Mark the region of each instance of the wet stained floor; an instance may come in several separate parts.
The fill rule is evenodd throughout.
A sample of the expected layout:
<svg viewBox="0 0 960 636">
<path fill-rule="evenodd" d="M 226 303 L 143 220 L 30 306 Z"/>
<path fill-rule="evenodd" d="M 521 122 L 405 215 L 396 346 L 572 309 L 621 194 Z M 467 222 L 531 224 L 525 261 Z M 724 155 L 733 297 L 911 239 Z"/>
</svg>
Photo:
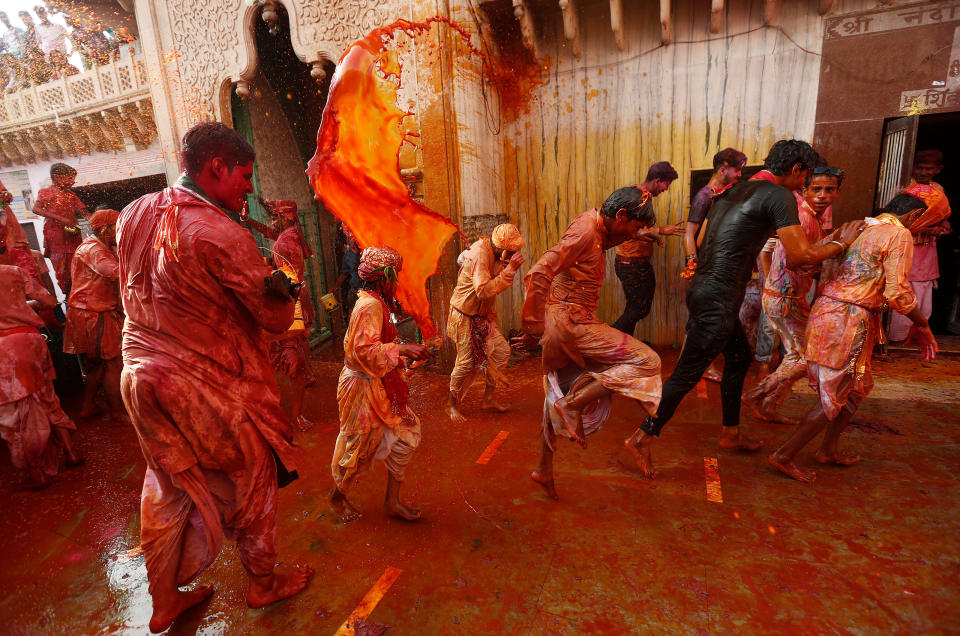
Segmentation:
<svg viewBox="0 0 960 636">
<path fill-rule="evenodd" d="M 309 563 L 319 572 L 303 594 L 262 610 L 250 610 L 244 605 L 245 577 L 231 543 L 198 582 L 217 587 L 211 600 L 180 617 L 170 634 L 334 634 L 366 596 L 369 621 L 393 626 L 388 634 L 899 633 L 960 632 L 960 501 L 958 497 L 960 361 L 951 358 L 930 363 L 904 357 L 876 365 L 877 385 L 842 444 L 865 458 L 856 468 L 822 468 L 814 485 L 799 484 L 771 471 L 760 454 L 731 453 L 718 448 L 719 386 L 691 392 L 666 430 L 653 456 L 661 473 L 654 482 L 639 478 L 620 445 L 638 421 L 636 406 L 615 400 L 613 417 L 585 451 L 564 441 L 556 457 L 560 502 L 551 501 L 527 476 L 537 461 L 542 393 L 537 360 L 526 360 L 513 368 L 508 396 L 515 410 L 497 417 L 479 412 L 479 393 L 472 393 L 465 406 L 468 423 L 454 427 L 443 416 L 445 377 L 420 371 L 413 381 L 413 406 L 423 420 L 424 441 L 408 472 L 405 495 L 423 508 L 425 518 L 415 525 L 384 517 L 381 507 L 386 475 L 382 466 L 365 475 L 354 497 L 366 516 L 348 527 L 339 522 L 327 503 L 330 458 L 337 430 L 335 387 L 339 363 L 314 360 L 321 382 L 309 391 L 306 413 L 317 425 L 297 438 L 307 457 L 300 480 L 280 492 L 280 560 Z M 86 419 L 79 423 L 78 445 L 88 461 L 39 494 L 14 491 L 18 477 L 5 452 L 0 455 L 0 632 L 7 634 L 144 634 L 151 610 L 143 558 L 138 549 L 138 497 L 145 467 L 132 430 Z M 785 439 L 790 427 L 745 419 L 751 429 L 772 441 Z M 814 398 L 801 384 L 787 402 L 791 414 L 800 415 Z M 484 466 L 476 461 L 498 435 L 502 442 Z M 672 368 L 677 354 L 665 352 L 665 369 Z M 709 475 L 719 475 L 719 488 L 707 489 Z M 815 443 L 799 458 L 806 465 Z"/>
</svg>

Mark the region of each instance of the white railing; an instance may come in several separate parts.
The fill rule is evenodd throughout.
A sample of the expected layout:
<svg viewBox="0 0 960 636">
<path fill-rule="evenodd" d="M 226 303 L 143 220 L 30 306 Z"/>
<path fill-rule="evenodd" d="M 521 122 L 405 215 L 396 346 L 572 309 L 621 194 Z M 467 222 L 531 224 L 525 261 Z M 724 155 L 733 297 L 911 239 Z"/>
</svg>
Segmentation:
<svg viewBox="0 0 960 636">
<path fill-rule="evenodd" d="M 43 120 L 71 115 L 80 111 L 91 110 L 142 97 L 150 92 L 146 66 L 142 54 L 134 54 L 120 60 L 96 67 L 86 72 L 40 85 L 22 89 L 14 93 L 0 95 L 0 130 L 16 128 L 26 124 L 33 124 Z"/>
</svg>

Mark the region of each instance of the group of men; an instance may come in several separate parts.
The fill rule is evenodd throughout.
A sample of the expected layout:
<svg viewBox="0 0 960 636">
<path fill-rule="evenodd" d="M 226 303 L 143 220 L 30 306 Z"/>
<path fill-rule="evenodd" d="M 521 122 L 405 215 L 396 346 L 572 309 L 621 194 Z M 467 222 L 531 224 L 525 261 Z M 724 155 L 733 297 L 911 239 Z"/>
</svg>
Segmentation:
<svg viewBox="0 0 960 636">
<path fill-rule="evenodd" d="M 907 281 L 914 246 L 909 234 L 939 223 L 950 213 L 942 192 L 918 183 L 896 197 L 881 215 L 826 234 L 808 226 L 822 211 L 823 190 L 839 189 L 841 172 L 819 167 L 819 156 L 804 141 L 786 140 L 773 145 L 762 170 L 748 181 L 735 182 L 747 158 L 724 150 L 696 214 L 686 226 L 658 227 L 651 201 L 677 176 L 669 164 L 657 166 L 643 183 L 617 189 L 597 208 L 582 212 L 524 276 L 523 331 L 514 348 L 542 348 L 544 402 L 540 464 L 531 477 L 556 499 L 553 460 L 559 436 L 582 444 L 606 422 L 614 393 L 634 401 L 641 424 L 624 443 L 647 478 L 656 475 L 649 450 L 685 396 L 722 352 L 723 448 L 754 450 L 761 446 L 740 429 L 742 388 L 753 354 L 739 312 L 758 256 L 772 234 L 778 238 L 763 303 L 788 346 L 783 377 L 795 381 L 800 358 L 820 398 L 791 439 L 768 459 L 775 467 L 800 480 L 813 478 L 792 461 L 797 451 L 825 426 L 828 430 L 818 460 L 842 464 L 853 463 L 835 444 L 846 422 L 870 388 L 870 357 L 882 305 L 907 315 L 928 358 L 937 347 Z M 273 227 L 255 224 L 244 214 L 253 171 L 254 149 L 230 127 L 206 122 L 187 131 L 182 144 L 183 176 L 172 186 L 134 201 L 120 212 L 101 209 L 89 218 L 95 234 L 53 263 L 86 302 L 67 321 L 71 350 L 107 358 L 123 310 L 121 394 L 147 463 L 141 501 L 141 539 L 154 606 L 150 629 L 162 632 L 180 614 L 213 594 L 207 585 L 183 591 L 217 556 L 225 536 L 234 540 L 249 581 L 246 603 L 258 608 L 303 590 L 313 573 L 310 567 L 277 568 L 277 489 L 295 479 L 301 459 L 291 422 L 306 424 L 297 406 L 293 418 L 282 411 L 275 371 L 288 374 L 301 393 L 310 369 L 305 359 L 303 278 L 309 250 L 300 233 L 295 202 L 267 202 Z M 344 341 L 344 364 L 336 391 L 341 428 L 333 450 L 331 503 L 346 523 L 361 515 L 349 498 L 358 475 L 378 459 L 387 467 L 385 511 L 406 521 L 422 515 L 399 496 L 409 463 L 421 440 L 420 420 L 409 404 L 408 365 L 431 358 L 429 347 L 399 341 L 393 317 L 401 311 L 395 297 L 403 259 L 391 246 L 368 246 L 358 254 L 358 289 Z M 36 430 L 47 437 L 37 457 L 21 463 L 46 476 L 64 448 L 68 466 L 82 462 L 69 441 L 73 426 L 51 392 L 52 371 L 31 301 L 49 307 L 55 302 L 26 269 L 10 264 L 18 243 L 7 235 L 1 240 L 0 279 L 14 299 L 0 308 L 0 344 L 33 366 L 0 369 L 0 429 L 17 457 Z M 512 285 L 523 263 L 523 239 L 517 226 L 504 223 L 472 244 L 461 262 L 446 332 L 457 348 L 446 413 L 456 424 L 464 421 L 463 399 L 475 378 L 485 378 L 483 405 L 499 413 L 509 408 L 497 399 L 511 348 L 497 326 L 495 298 Z M 663 383 L 658 353 L 629 333 L 643 312 L 631 310 L 613 327 L 595 316 L 609 250 L 632 240 L 648 242 L 623 257 L 623 280 L 643 280 L 626 295 L 645 299 L 654 285 L 643 272 L 644 250 L 664 235 L 682 235 L 688 250 L 687 337 L 675 372 Z M 64 193 L 37 197 L 46 218 L 66 227 L 85 212 Z M 808 320 L 819 327 L 799 336 L 808 276 L 828 259 L 833 261 Z M 270 260 L 264 258 L 246 224 L 275 239 Z M 119 304 L 107 302 L 107 289 L 119 289 Z M 50 187 L 69 189 L 68 178 Z"/>
</svg>

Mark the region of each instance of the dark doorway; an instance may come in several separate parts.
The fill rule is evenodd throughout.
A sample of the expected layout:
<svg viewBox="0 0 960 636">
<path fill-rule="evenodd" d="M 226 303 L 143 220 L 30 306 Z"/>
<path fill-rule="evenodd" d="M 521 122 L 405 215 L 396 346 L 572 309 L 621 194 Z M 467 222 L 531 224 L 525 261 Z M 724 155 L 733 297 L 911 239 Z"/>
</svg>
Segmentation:
<svg viewBox="0 0 960 636">
<path fill-rule="evenodd" d="M 161 190 L 167 186 L 166 175 L 158 174 L 148 176 L 96 184 L 73 188 L 77 195 L 91 213 L 98 206 L 102 204 L 118 211 L 141 196 Z"/>
<path fill-rule="evenodd" d="M 960 252 L 960 239 L 958 235 L 960 218 L 954 213 L 948 220 L 953 228 L 952 232 L 940 237 L 937 243 L 940 277 L 933 293 L 933 308 L 929 323 L 934 333 L 945 334 L 950 333 L 960 335 L 960 317 L 958 313 L 960 302 L 958 271 Z M 920 116 L 918 124 L 916 150 L 937 149 L 944 154 L 944 168 L 935 179 L 944 189 L 953 210 L 960 209 L 960 132 L 960 112 Z"/>
</svg>

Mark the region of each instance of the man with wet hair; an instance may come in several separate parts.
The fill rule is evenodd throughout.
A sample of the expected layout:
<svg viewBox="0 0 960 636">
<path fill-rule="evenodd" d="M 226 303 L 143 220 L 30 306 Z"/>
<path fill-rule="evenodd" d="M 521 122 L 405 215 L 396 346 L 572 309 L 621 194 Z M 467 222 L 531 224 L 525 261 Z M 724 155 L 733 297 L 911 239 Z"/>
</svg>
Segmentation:
<svg viewBox="0 0 960 636">
<path fill-rule="evenodd" d="M 651 204 L 652 194 L 637 185 L 616 189 L 598 210 L 592 209 L 577 216 L 554 247 L 545 252 L 525 277 L 526 295 L 521 314 L 524 335 L 517 346 L 525 348 L 539 341 L 542 346 L 542 361 L 546 394 L 542 427 L 542 449 L 540 465 L 530 476 L 553 498 L 557 498 L 553 473 L 553 458 L 558 434 L 586 447 L 586 439 L 603 425 L 609 410 L 610 397 L 614 393 L 633 400 L 648 414 L 656 414 L 661 392 L 660 358 L 651 348 L 631 336 L 601 322 L 595 314 L 606 269 L 606 250 L 639 235 L 657 222 Z"/>
<path fill-rule="evenodd" d="M 63 163 L 55 163 L 50 167 L 51 185 L 41 189 L 33 206 L 34 213 L 45 218 L 43 231 L 44 237 L 44 255 L 52 261 L 57 282 L 64 294 L 69 296 L 71 285 L 70 275 L 72 258 L 81 241 L 78 216 L 89 219 L 89 215 L 84 205 L 72 190 L 78 172 L 72 167 Z"/>
<path fill-rule="evenodd" d="M 648 315 L 651 308 L 656 286 L 656 279 L 651 260 L 654 244 L 663 247 L 662 236 L 679 235 L 683 232 L 680 223 L 666 226 L 656 226 L 656 220 L 637 237 L 625 241 L 616 247 L 615 272 L 623 287 L 625 298 L 625 305 L 622 314 L 611 326 L 632 336 L 638 322 Z M 669 162 L 661 161 L 651 165 L 644 180 L 639 186 L 654 198 L 665 192 L 678 177 L 678 173 Z"/>
<path fill-rule="evenodd" d="M 496 322 L 497 316 L 495 309 L 496 297 L 512 285 L 516 273 L 524 261 L 522 254 L 523 239 L 518 228 L 511 224 L 500 224 L 494 228 L 489 237 L 485 236 L 474 242 L 464 256 L 450 304 L 447 335 L 456 344 L 457 356 L 450 378 L 447 414 L 453 423 L 460 424 L 467 420 L 460 409 L 464 397 L 479 374 L 484 375 L 486 380 L 482 408 L 505 413 L 510 407 L 495 400 L 495 391 L 506 384 L 505 369 L 511 350 Z"/>
<path fill-rule="evenodd" d="M 860 456 L 841 452 L 838 448 L 839 438 L 862 401 L 872 389 L 871 360 L 875 342 L 881 332 L 880 317 L 886 306 L 909 319 L 913 326 L 910 332 L 920 346 L 923 359 L 932 361 L 937 351 L 937 343 L 907 279 L 913 253 L 912 235 L 940 220 L 947 201 L 943 193 L 925 185 L 914 185 L 892 199 L 879 216 L 865 220 L 866 229 L 850 246 L 831 275 L 823 283 L 820 295 L 814 304 L 807 328 L 805 348 L 808 379 L 820 398 L 818 402 L 805 416 L 801 425 L 787 441 L 768 458 L 768 462 L 778 470 L 799 481 L 813 482 L 815 472 L 800 468 L 794 461 L 795 455 L 825 427 L 826 431 L 821 447 L 814 456 L 817 463 L 849 466 L 859 462 Z"/>
<path fill-rule="evenodd" d="M 756 258 L 771 232 L 775 232 L 784 246 L 788 263 L 794 266 L 813 265 L 843 252 L 859 231 L 859 226 L 851 225 L 837 238 L 822 246 L 810 244 L 799 222 L 796 200 L 791 191 L 803 186 L 817 161 L 817 154 L 808 143 L 796 140 L 780 140 L 772 147 L 761 171 L 750 180 L 734 185 L 714 201 L 699 257 L 699 263 L 687 293 L 686 302 L 690 315 L 686 328 L 687 338 L 676 368 L 665 384 L 658 412 L 648 416 L 625 444 L 633 454 L 640 470 L 650 479 L 656 474 L 650 455 L 650 447 L 687 393 L 695 386 L 710 363 L 721 352 L 725 359 L 721 388 L 723 424 L 720 446 L 729 449 L 757 450 L 762 444 L 746 436 L 740 429 L 740 405 L 742 389 L 752 356 L 739 316 L 739 311 Z"/>
<path fill-rule="evenodd" d="M 914 251 L 913 263 L 909 275 L 910 286 L 916 296 L 923 315 L 929 320 L 933 309 L 933 291 L 940 276 L 937 242 L 938 238 L 950 231 L 950 223 L 946 220 L 950 215 L 950 208 L 947 204 L 943 219 L 929 226 L 922 231 L 913 233 Z M 918 184 L 943 192 L 943 187 L 933 180 L 943 169 L 943 154 L 938 150 L 922 150 L 915 155 L 911 185 Z M 905 341 L 913 323 L 903 314 L 893 313 L 890 320 L 889 337 L 891 341 Z"/>
<path fill-rule="evenodd" d="M 762 420 L 794 424 L 799 423 L 776 410 L 789 393 L 794 383 L 806 374 L 806 363 L 804 357 L 804 341 L 810 310 L 809 296 L 815 284 L 816 268 L 795 269 L 787 265 L 785 251 L 781 243 L 777 242 L 772 252 L 769 273 L 766 277 L 762 295 L 763 312 L 779 336 L 785 352 L 777 369 L 765 377 L 759 384 L 744 395 L 743 402 Z M 819 243 L 825 236 L 822 226 L 823 214 L 838 198 L 844 175 L 844 170 L 829 166 L 817 166 L 813 170 L 810 178 L 797 198 L 800 225 L 810 243 Z"/>
<path fill-rule="evenodd" d="M 278 470 L 294 470 L 296 458 L 291 425 L 280 404 L 279 392 L 263 339 L 263 333 L 283 334 L 292 322 L 298 289 L 285 275 L 265 263 L 250 232 L 240 225 L 239 217 L 246 195 L 252 191 L 254 149 L 235 131 L 221 123 L 209 122 L 196 125 L 183 136 L 182 155 L 185 172 L 172 187 L 142 197 L 123 209 L 116 227 L 124 312 L 122 394 L 147 463 L 141 502 L 141 540 L 154 607 L 150 627 L 155 633 L 167 629 L 178 615 L 210 596 L 210 585 L 180 592 L 215 560 L 225 536 L 236 539 L 237 552 L 250 582 L 245 598 L 249 607 L 258 608 L 300 592 L 314 573 L 309 567 L 275 569 L 278 555 L 277 530 Z"/>
</svg>

